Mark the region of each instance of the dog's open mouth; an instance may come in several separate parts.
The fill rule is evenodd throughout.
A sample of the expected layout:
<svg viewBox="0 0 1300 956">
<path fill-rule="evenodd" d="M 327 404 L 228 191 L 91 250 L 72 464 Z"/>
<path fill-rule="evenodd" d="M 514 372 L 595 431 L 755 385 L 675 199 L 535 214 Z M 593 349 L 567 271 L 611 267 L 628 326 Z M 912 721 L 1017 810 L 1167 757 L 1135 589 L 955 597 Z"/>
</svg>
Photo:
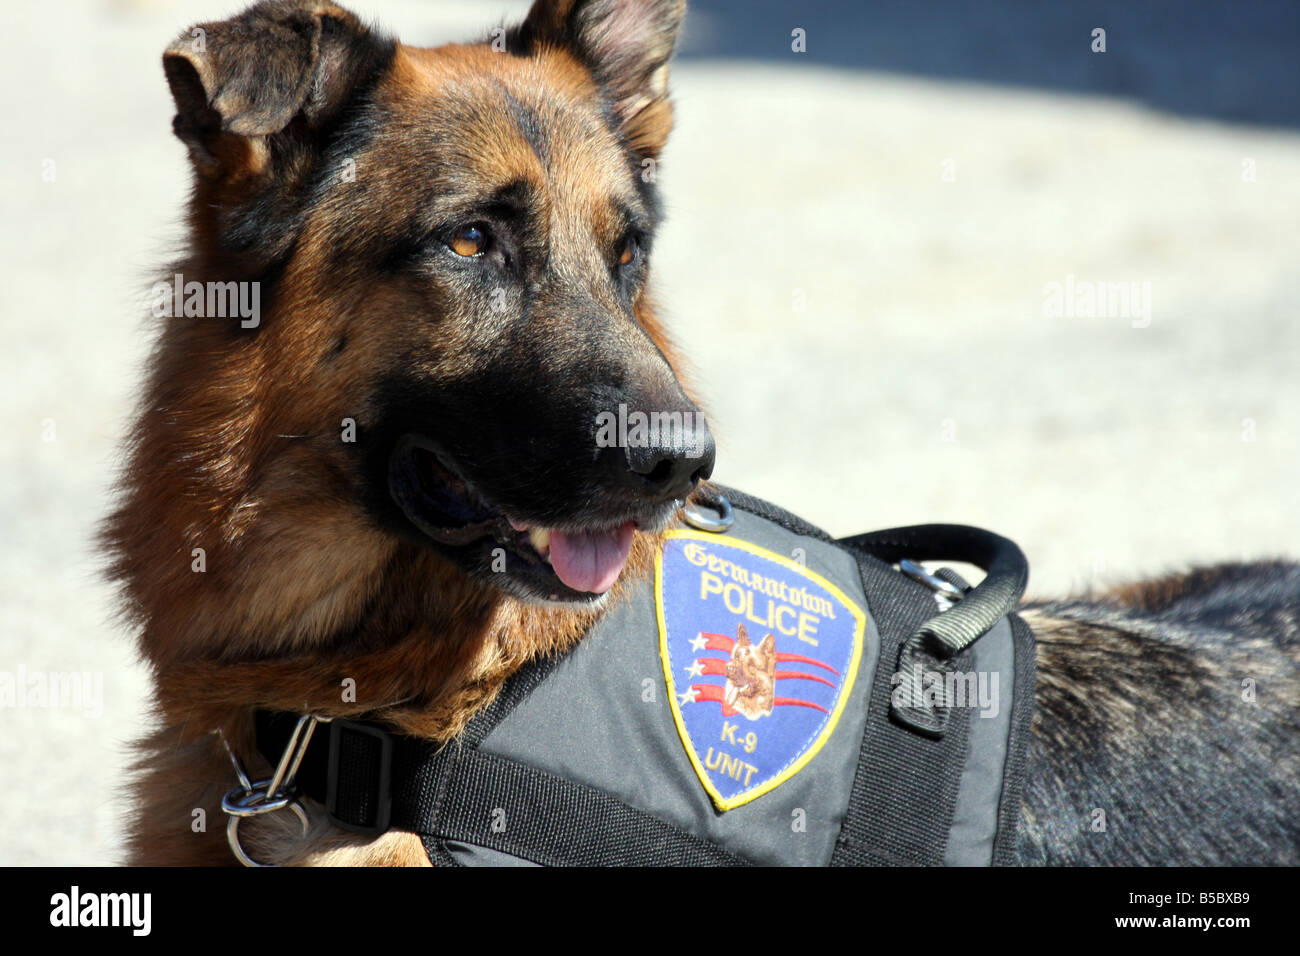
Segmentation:
<svg viewBox="0 0 1300 956">
<path fill-rule="evenodd" d="M 636 529 L 654 530 L 665 523 L 674 510 L 617 521 L 583 522 L 576 527 L 550 528 L 524 521 L 491 504 L 432 444 L 416 436 L 407 436 L 399 442 L 390 460 L 390 490 L 393 498 L 412 524 L 435 543 L 457 548 L 489 541 L 504 549 L 504 567 L 492 569 L 543 584 L 548 580 L 553 584 L 547 597 L 589 598 L 605 593 L 615 584 L 627 561 Z"/>
</svg>

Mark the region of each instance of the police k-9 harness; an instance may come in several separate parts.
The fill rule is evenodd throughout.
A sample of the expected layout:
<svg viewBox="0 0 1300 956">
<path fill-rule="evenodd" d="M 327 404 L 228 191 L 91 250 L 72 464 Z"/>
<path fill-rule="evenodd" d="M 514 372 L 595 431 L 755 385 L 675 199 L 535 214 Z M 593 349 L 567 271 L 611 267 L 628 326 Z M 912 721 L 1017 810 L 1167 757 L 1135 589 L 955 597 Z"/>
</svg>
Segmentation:
<svg viewBox="0 0 1300 956">
<path fill-rule="evenodd" d="M 534 662 L 515 674 L 458 739 L 442 747 L 368 722 L 263 712 L 256 716 L 258 748 L 277 769 L 271 781 L 243 785 L 225 798 L 232 849 L 248 864 L 236 832 L 241 818 L 288 806 L 306 823 L 299 796 L 320 800 L 335 825 L 366 835 L 394 829 L 416 833 L 436 865 L 989 865 L 1013 860 L 1035 679 L 1033 634 L 1013 612 L 1028 580 L 1025 558 L 1013 541 L 966 526 L 927 525 L 836 539 L 777 507 L 716 485 L 687 505 L 689 528 L 668 532 L 653 577 L 605 615 L 567 656 Z M 929 574 L 919 560 L 958 560 L 984 568 L 988 576 L 973 589 L 948 568 Z"/>
</svg>

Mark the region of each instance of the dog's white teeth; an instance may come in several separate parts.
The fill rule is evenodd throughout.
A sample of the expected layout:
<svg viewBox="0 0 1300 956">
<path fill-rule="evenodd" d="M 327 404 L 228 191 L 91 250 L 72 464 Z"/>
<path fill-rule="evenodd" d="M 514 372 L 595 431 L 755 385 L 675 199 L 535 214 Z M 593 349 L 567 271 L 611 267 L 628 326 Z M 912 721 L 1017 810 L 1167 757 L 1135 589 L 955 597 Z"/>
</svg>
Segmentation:
<svg viewBox="0 0 1300 956">
<path fill-rule="evenodd" d="M 545 529 L 537 528 L 530 528 L 528 532 L 530 542 L 534 549 L 541 555 L 549 560 L 549 553 L 550 531 Z"/>
</svg>

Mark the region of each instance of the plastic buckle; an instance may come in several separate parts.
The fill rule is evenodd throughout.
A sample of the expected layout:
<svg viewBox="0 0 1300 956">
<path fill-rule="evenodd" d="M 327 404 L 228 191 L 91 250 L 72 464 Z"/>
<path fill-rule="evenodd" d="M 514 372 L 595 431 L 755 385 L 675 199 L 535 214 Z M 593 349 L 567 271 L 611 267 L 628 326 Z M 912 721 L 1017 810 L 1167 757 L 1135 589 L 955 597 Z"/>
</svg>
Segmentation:
<svg viewBox="0 0 1300 956">
<path fill-rule="evenodd" d="M 387 831 L 390 825 L 392 805 L 391 792 L 391 776 L 393 740 L 389 733 L 377 727 L 344 719 L 336 719 L 331 723 L 328 763 L 326 810 L 329 821 L 340 828 L 363 835 L 378 835 Z M 369 825 L 341 817 L 338 813 L 338 783 L 341 754 L 342 736 L 345 732 L 373 738 L 379 743 L 379 765 L 376 801 L 373 813 L 374 823 Z"/>
</svg>

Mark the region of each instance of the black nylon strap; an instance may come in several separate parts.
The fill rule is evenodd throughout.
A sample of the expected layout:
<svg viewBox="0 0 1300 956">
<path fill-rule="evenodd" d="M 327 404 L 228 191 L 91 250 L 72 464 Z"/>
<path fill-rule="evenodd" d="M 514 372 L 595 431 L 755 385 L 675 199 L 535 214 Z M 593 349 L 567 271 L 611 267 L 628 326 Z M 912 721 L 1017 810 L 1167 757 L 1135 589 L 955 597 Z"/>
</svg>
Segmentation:
<svg viewBox="0 0 1300 956">
<path fill-rule="evenodd" d="M 455 863 L 445 844 L 449 841 L 472 843 L 545 865 L 611 866 L 748 865 L 748 861 L 589 786 L 575 783 L 546 771 L 479 751 L 476 746 L 550 671 L 556 660 L 539 660 L 512 676 L 493 703 L 476 717 L 459 740 L 441 748 L 434 743 L 387 732 L 376 725 L 336 719 L 314 736 L 296 776 L 300 792 L 329 806 L 331 822 L 355 832 L 374 834 L 378 825 L 421 834 L 439 863 Z M 274 765 L 286 745 L 299 715 L 259 712 L 255 717 L 259 751 Z M 378 779 L 385 749 L 391 754 L 391 779 Z M 377 794 L 390 790 L 391 804 L 377 807 Z"/>
<path fill-rule="evenodd" d="M 917 639 L 927 642 L 941 657 L 950 657 L 961 652 L 1017 607 L 1028 581 L 1028 565 L 1022 550 L 1012 540 L 969 525 L 914 525 L 840 538 L 839 544 L 862 550 L 890 564 L 905 558 L 916 560 L 951 560 L 974 564 L 987 572 L 986 578 L 953 607 L 925 621 L 915 632 Z"/>
<path fill-rule="evenodd" d="M 710 843 L 632 807 L 598 790 L 506 758 L 452 745 L 432 760 L 430 771 L 441 773 L 442 787 L 422 792 L 418 832 L 436 836 L 440 842 L 459 841 L 496 850 L 543 865 L 616 866 L 722 866 L 748 865 L 743 860 Z"/>
<path fill-rule="evenodd" d="M 533 767 L 479 751 L 477 747 L 498 724 L 547 677 L 560 658 L 533 661 L 510 678 L 494 702 L 472 720 L 460 740 L 429 759 L 430 769 L 408 774 L 401 792 L 403 808 L 413 808 L 413 817 L 404 828 L 423 834 L 426 847 L 439 863 L 455 864 L 446 843 L 456 841 L 471 843 L 542 864 L 592 866 L 743 865 L 747 862 L 692 834 L 627 805 L 598 790 Z M 436 789 L 412 781 L 430 776 L 432 771 L 439 777 Z"/>
<path fill-rule="evenodd" d="M 956 806 L 969 729 L 969 720 L 954 720 L 941 737 L 925 736 L 897 721 L 892 708 L 894 663 L 915 628 L 915 622 L 931 614 L 935 606 L 931 591 L 870 555 L 859 552 L 859 566 L 870 607 L 882 641 L 880 662 L 871 691 L 869 713 L 891 716 L 869 719 L 863 736 L 848 809 L 830 862 L 832 866 L 941 866 Z M 960 667 L 969 655 L 963 654 L 955 661 Z"/>
</svg>

